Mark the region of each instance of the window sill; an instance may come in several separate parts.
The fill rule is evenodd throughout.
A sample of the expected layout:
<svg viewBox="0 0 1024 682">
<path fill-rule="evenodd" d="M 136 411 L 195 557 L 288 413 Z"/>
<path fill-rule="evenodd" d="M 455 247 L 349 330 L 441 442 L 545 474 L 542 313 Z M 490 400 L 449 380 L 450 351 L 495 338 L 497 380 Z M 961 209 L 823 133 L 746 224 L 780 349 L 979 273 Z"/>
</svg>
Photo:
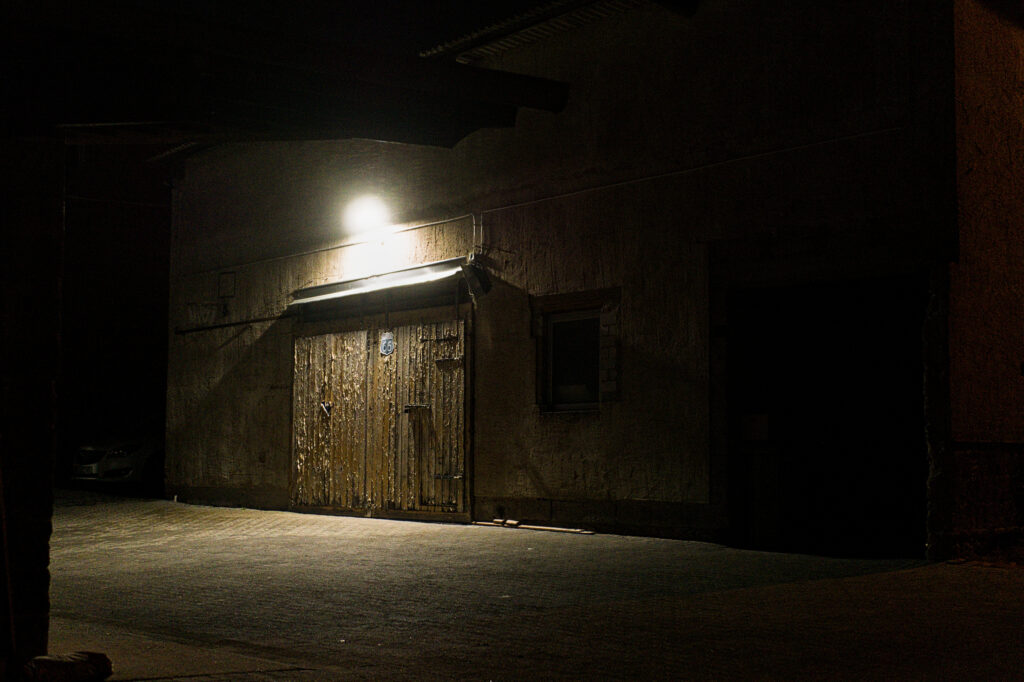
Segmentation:
<svg viewBox="0 0 1024 682">
<path fill-rule="evenodd" d="M 596 414 L 600 413 L 600 404 L 596 404 L 577 405 L 561 407 L 562 406 L 538 405 L 540 415 L 563 415 L 586 414 Z"/>
</svg>

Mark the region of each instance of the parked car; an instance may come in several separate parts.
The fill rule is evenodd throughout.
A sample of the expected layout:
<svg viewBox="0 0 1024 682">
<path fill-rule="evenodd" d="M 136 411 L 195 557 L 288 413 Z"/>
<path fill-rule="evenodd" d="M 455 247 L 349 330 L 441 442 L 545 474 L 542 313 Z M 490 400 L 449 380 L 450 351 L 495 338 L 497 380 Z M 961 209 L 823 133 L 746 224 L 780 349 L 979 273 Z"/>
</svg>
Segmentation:
<svg viewBox="0 0 1024 682">
<path fill-rule="evenodd" d="M 163 476 L 163 445 L 154 439 L 116 439 L 99 443 L 82 445 L 75 452 L 72 471 L 72 479 L 78 481 L 132 484 L 143 486 L 162 484 Z"/>
</svg>

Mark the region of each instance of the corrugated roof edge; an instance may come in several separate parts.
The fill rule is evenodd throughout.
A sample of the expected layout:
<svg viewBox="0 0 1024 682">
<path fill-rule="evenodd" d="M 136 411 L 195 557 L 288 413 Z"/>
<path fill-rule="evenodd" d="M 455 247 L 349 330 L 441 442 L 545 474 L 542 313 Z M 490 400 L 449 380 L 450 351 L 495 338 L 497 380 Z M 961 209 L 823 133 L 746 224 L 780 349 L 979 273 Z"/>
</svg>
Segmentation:
<svg viewBox="0 0 1024 682">
<path fill-rule="evenodd" d="M 464 36 L 421 52 L 420 57 L 431 58 L 454 57 L 455 61 L 461 63 L 472 63 L 482 58 L 537 41 L 607 18 L 638 7 L 650 4 L 650 0 L 553 0 Z"/>
</svg>

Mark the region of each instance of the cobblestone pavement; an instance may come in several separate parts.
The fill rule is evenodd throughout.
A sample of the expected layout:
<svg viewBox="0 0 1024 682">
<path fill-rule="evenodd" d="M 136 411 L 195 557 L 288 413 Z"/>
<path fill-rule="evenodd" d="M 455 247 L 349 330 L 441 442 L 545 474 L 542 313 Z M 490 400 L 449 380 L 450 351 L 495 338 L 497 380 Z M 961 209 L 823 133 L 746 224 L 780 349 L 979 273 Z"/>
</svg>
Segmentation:
<svg viewBox="0 0 1024 682">
<path fill-rule="evenodd" d="M 736 550 L 705 543 L 606 535 L 589 535 L 192 506 L 160 500 L 131 500 L 61 491 L 54 514 L 51 640 L 65 646 L 111 644 L 131 660 L 113 663 L 119 679 L 285 680 L 342 679 L 611 679 L 876 678 L 1017 678 L 1024 669 L 1024 570 L 1010 566 L 932 564 L 916 561 L 850 560 Z M 171 664 L 156 671 L 157 645 Z"/>
</svg>

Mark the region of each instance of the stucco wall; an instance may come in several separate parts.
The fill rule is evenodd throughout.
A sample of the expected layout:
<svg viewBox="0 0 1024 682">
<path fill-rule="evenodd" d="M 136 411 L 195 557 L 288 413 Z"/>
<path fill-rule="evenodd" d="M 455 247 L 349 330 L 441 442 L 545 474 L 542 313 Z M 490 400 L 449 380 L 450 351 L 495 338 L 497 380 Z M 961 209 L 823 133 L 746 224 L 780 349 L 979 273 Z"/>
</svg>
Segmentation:
<svg viewBox="0 0 1024 682">
<path fill-rule="evenodd" d="M 1024 17 L 1019 8 L 1002 3 L 961 0 L 956 3 L 956 57 L 957 171 L 960 233 L 959 258 L 950 269 L 950 379 L 956 503 L 953 524 L 962 551 L 992 551 L 1004 542 L 1020 542 L 1024 534 L 1024 339 L 1024 224 L 1024 191 L 1019 184 L 1024 167 L 1024 128 L 1020 125 L 1024 103 Z"/>
<path fill-rule="evenodd" d="M 951 268 L 951 382 L 953 394 L 953 439 L 977 442 L 1024 442 L 1024 378 L 1022 374 L 1024 355 L 1024 277 L 1021 270 L 1024 254 L 1021 217 L 1024 213 L 1024 190 L 1019 186 L 1024 167 L 1024 134 L 1020 113 L 1024 108 L 1024 28 L 977 1 L 957 2 L 957 68 L 958 197 L 960 208 L 960 246 L 958 262 Z"/>
<path fill-rule="evenodd" d="M 219 146 L 191 157 L 175 190 L 168 423 L 168 489 L 197 498 L 279 505 L 286 499 L 290 440 L 290 320 L 279 319 L 296 288 L 464 254 L 473 247 L 474 223 L 464 218 L 395 235 L 389 242 L 347 246 L 338 219 L 346 198 L 374 191 L 391 204 L 399 221 L 415 224 L 474 213 L 495 289 L 478 300 L 475 333 L 473 489 L 480 517 L 503 513 L 570 522 L 710 529 L 722 523 L 721 509 L 712 505 L 713 474 L 709 450 L 709 243 L 743 245 L 755 234 L 784 235 L 782 259 L 770 247 L 761 265 L 781 262 L 799 277 L 830 277 L 837 262 L 864 270 L 906 268 L 927 225 L 918 215 L 935 185 L 930 174 L 909 172 L 924 166 L 912 120 L 917 84 L 910 2 L 835 7 L 819 2 L 759 3 L 708 0 L 691 19 L 653 3 L 489 58 L 485 66 L 567 81 L 572 89 L 566 110 L 557 114 L 522 109 L 515 129 L 480 130 L 448 150 L 356 140 Z M 536 341 L 531 331 L 530 296 L 605 288 L 620 290 L 620 392 L 596 414 L 546 415 L 535 405 Z M 225 272 L 234 291 L 224 296 Z"/>
<path fill-rule="evenodd" d="M 611 500 L 706 504 L 709 495 L 707 385 L 707 267 L 705 246 L 674 237 L 677 223 L 643 219 L 643 193 L 621 189 L 485 215 L 487 247 L 502 275 L 502 286 L 480 300 L 477 339 L 477 410 L 475 488 L 484 517 L 503 507 L 507 515 L 594 522 Z M 600 413 L 544 414 L 536 403 L 535 376 L 537 348 L 528 296 L 597 289 L 620 286 L 621 296 L 615 312 L 618 325 L 618 399 L 601 404 Z M 518 506 L 507 498 L 539 500 L 538 506 Z M 590 502 L 591 508 L 569 502 Z"/>
</svg>

